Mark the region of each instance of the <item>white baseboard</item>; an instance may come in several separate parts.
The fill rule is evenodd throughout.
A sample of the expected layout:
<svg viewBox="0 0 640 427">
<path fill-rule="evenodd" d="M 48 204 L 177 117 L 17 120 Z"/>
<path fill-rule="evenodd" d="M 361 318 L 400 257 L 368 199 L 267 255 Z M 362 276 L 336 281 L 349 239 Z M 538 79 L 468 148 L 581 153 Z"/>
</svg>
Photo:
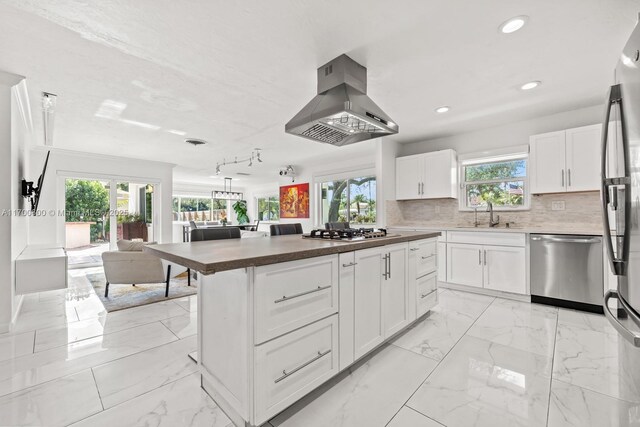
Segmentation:
<svg viewBox="0 0 640 427">
<path fill-rule="evenodd" d="M 478 294 L 509 299 L 524 302 L 531 302 L 531 296 L 511 293 L 475 287 L 456 284 L 444 282 L 438 282 L 438 287 L 446 289 L 458 290 Z"/>
</svg>

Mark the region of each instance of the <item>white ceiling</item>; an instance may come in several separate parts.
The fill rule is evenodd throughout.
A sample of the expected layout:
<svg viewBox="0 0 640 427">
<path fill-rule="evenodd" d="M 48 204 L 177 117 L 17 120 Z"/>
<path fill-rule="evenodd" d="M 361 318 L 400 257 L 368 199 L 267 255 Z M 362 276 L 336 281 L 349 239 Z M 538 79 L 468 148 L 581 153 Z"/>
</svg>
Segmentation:
<svg viewBox="0 0 640 427">
<path fill-rule="evenodd" d="M 397 141 L 412 142 L 601 103 L 619 54 L 636 21 L 640 0 L 430 0 L 383 1 L 363 0 L 299 1 L 172 1 L 0 0 L 0 69 L 27 76 L 35 119 L 40 117 L 39 94 L 42 90 L 58 94 L 54 139 L 56 147 L 177 163 L 176 181 L 211 182 L 217 160 L 247 157 L 255 146 L 263 149 L 263 165 L 235 169 L 253 172 L 244 185 L 276 179 L 279 165 L 302 165 L 341 154 L 352 156 L 373 148 L 369 142 L 339 149 L 283 133 L 284 124 L 316 94 L 316 68 L 344 52 L 368 68 L 368 95 L 401 126 Z M 508 36 L 498 32 L 499 23 L 522 13 L 531 18 L 522 30 Z M 195 148 L 183 143 L 184 137 L 167 132 L 172 129 L 209 141 L 207 146 Z M 542 80 L 542 87 L 528 92 L 518 91 L 518 85 L 531 80 Z M 442 116 L 432 111 L 442 104 L 453 108 Z"/>
</svg>

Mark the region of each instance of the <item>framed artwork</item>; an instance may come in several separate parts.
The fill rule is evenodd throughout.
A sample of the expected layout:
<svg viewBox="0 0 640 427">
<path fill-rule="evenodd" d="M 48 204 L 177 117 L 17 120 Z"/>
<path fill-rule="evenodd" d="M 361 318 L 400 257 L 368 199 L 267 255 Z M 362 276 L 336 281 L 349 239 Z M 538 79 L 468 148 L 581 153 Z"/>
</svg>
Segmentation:
<svg viewBox="0 0 640 427">
<path fill-rule="evenodd" d="M 310 202 L 309 187 L 309 183 L 301 183 L 303 184 L 298 184 L 280 187 L 280 218 L 309 218 Z"/>
</svg>

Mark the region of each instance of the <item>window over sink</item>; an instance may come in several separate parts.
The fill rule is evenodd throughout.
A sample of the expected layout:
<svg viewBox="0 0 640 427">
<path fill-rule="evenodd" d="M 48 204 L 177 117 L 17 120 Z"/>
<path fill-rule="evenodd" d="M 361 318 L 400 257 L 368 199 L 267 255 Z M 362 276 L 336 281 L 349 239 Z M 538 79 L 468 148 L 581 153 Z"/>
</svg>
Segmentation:
<svg viewBox="0 0 640 427">
<path fill-rule="evenodd" d="M 488 157 L 468 158 L 462 161 L 460 166 L 461 184 L 460 210 L 470 210 L 478 208 L 485 208 L 489 201 L 496 210 L 520 210 L 529 208 L 528 167 L 528 157 L 525 153 Z"/>
</svg>

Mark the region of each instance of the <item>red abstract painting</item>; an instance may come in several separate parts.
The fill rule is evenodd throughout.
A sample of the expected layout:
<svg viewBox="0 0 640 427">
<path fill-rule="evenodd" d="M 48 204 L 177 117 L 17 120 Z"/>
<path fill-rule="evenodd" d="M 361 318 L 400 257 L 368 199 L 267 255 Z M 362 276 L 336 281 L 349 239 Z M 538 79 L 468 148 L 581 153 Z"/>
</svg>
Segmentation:
<svg viewBox="0 0 640 427">
<path fill-rule="evenodd" d="M 310 195 L 309 194 L 309 183 L 303 183 L 294 185 L 280 187 L 280 218 L 309 218 Z"/>
</svg>

